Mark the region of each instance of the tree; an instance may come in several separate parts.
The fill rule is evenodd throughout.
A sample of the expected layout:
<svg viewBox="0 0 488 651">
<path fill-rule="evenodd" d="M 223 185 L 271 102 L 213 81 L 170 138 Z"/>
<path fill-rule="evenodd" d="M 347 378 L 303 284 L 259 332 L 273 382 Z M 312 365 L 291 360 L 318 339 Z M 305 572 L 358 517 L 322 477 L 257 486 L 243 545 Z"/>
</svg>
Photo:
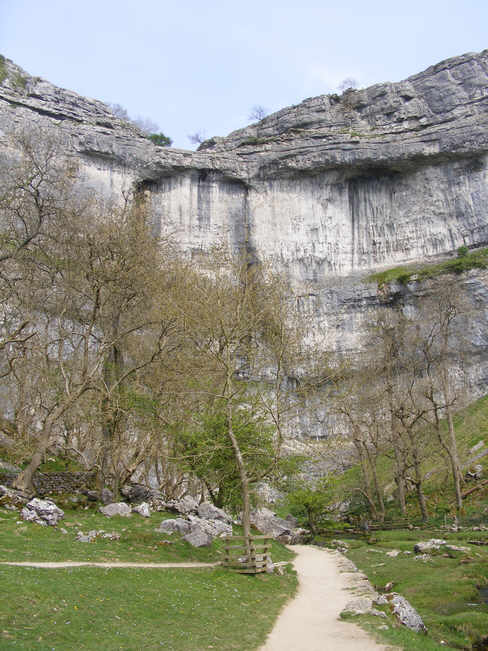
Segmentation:
<svg viewBox="0 0 488 651">
<path fill-rule="evenodd" d="M 201 130 L 199 130 L 187 136 L 191 144 L 195 145 L 199 145 L 203 143 L 204 142 L 206 138 L 205 131 Z"/>
<path fill-rule="evenodd" d="M 158 133 L 150 133 L 149 135 L 149 139 L 154 143 L 157 145 L 162 146 L 171 146 L 172 143 L 172 139 L 168 137 L 164 134 L 162 132 Z"/>
<path fill-rule="evenodd" d="M 357 80 L 351 77 L 347 77 L 341 81 L 337 87 L 339 91 L 343 92 L 347 90 L 352 90 L 357 88 L 359 84 Z"/>
<path fill-rule="evenodd" d="M 287 494 L 287 503 L 293 515 L 301 519 L 305 525 L 309 528 L 314 537 L 319 533 L 318 529 L 320 522 L 334 498 L 333 491 L 335 480 L 331 475 L 327 477 L 323 477 L 314 485 L 303 482 L 298 482 L 292 491 Z"/>
<path fill-rule="evenodd" d="M 248 541 L 250 533 L 250 502 L 254 471 L 246 456 L 249 440 L 243 437 L 242 421 L 244 413 L 249 425 L 260 423 L 269 416 L 269 408 L 265 407 L 262 395 L 262 385 L 265 381 L 265 369 L 269 368 L 267 342 L 269 337 L 270 309 L 266 270 L 244 258 L 235 262 L 229 254 L 220 252 L 212 257 L 205 273 L 199 273 L 189 280 L 191 290 L 185 300 L 179 302 L 185 318 L 186 338 L 191 348 L 191 364 L 188 375 L 190 382 L 188 390 L 200 404 L 200 413 L 212 414 L 219 424 L 218 432 L 225 432 L 236 472 L 239 477 L 244 535 Z M 262 455 L 261 477 L 268 476 L 276 466 L 276 458 L 280 445 L 280 436 L 273 440 L 273 448 Z"/>
<path fill-rule="evenodd" d="M 101 434 L 98 438 L 100 483 L 110 482 L 117 493 L 130 444 L 135 451 L 141 448 L 135 444 L 136 434 L 127 428 L 129 407 L 126 392 L 141 370 L 155 363 L 171 345 L 170 340 L 175 321 L 174 314 L 163 313 L 165 280 L 162 250 L 170 257 L 169 251 L 155 240 L 147 227 L 143 208 L 136 198 L 120 207 L 99 206 L 94 201 L 80 212 L 77 204 L 65 206 L 61 222 L 52 231 L 41 258 L 34 257 L 25 262 L 32 275 L 23 301 L 37 327 L 36 335 L 18 367 L 17 376 L 23 388 L 18 397 L 25 400 L 27 411 L 37 404 L 36 419 L 38 432 L 35 438 L 35 451 L 28 465 L 15 481 L 18 488 L 31 488 L 33 475 L 46 452 L 58 440 L 63 421 L 83 400 L 88 414 L 98 413 L 98 422 L 93 424 Z M 167 263 L 166 271 L 172 275 L 173 266 Z"/>
<path fill-rule="evenodd" d="M 158 124 L 148 117 L 137 116 L 135 119 L 131 117 L 128 112 L 122 105 L 118 104 L 107 103 L 107 105 L 115 116 L 138 127 L 146 136 L 157 145 L 162 146 L 171 146 L 173 140 L 158 130 L 160 129 Z"/>
<path fill-rule="evenodd" d="M 266 108 L 264 106 L 260 105 L 254 105 L 251 109 L 251 110 L 249 114 L 249 120 L 254 121 L 261 121 L 267 116 L 268 112 Z"/>
<path fill-rule="evenodd" d="M 228 436 L 228 418 L 225 404 L 221 400 L 217 400 L 202 413 L 197 415 L 193 424 L 177 432 L 177 458 L 204 483 L 213 503 L 220 508 L 229 508 L 236 512 L 241 504 L 240 493 L 240 477 L 235 459 L 235 454 Z M 233 432 L 239 445 L 246 468 L 250 487 L 268 477 L 272 468 L 269 462 L 275 453 L 273 436 L 274 428 L 264 421 L 262 417 L 243 405 L 238 405 L 233 417 Z"/>
<path fill-rule="evenodd" d="M 441 279 L 436 284 L 435 291 L 429 296 L 424 298 L 419 311 L 419 331 L 422 342 L 421 351 L 425 367 L 425 380 L 424 397 L 431 407 L 424 420 L 433 426 L 440 445 L 447 455 L 451 467 L 456 503 L 458 513 L 463 510 L 462 493 L 462 485 L 463 479 L 459 457 L 453 414 L 454 408 L 460 403 L 463 392 L 461 379 L 463 375 L 463 360 L 465 343 L 460 333 L 468 327 L 467 322 L 471 308 L 460 295 L 457 287 L 448 279 Z M 441 420 L 444 416 L 447 422 L 447 436 Z"/>
</svg>

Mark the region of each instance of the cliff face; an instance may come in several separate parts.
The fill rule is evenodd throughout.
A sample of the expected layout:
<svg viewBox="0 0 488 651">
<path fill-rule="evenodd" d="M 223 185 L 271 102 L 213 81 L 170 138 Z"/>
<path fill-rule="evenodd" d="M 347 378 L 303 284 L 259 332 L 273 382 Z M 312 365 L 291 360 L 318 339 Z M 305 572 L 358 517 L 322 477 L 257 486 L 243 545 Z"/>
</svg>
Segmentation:
<svg viewBox="0 0 488 651">
<path fill-rule="evenodd" d="M 317 333 L 326 332 L 332 348 L 360 352 L 364 343 L 364 326 L 383 301 L 374 285 L 359 282 L 370 271 L 410 261 L 425 261 L 448 255 L 461 245 L 476 246 L 488 244 L 488 50 L 447 60 L 399 83 L 378 84 L 369 88 L 308 99 L 296 106 L 289 107 L 227 137 L 208 140 L 195 152 L 159 147 L 147 140 L 136 128 L 114 117 L 106 106 L 28 75 L 7 60 L 3 63 L 6 74 L 0 86 L 0 153 L 7 144 L 5 134 L 12 129 L 29 125 L 54 126 L 66 137 L 67 148 L 79 160 L 86 183 L 115 195 L 125 188 L 137 187 L 146 191 L 153 210 L 155 233 L 176 235 L 187 250 L 195 255 L 222 239 L 237 248 L 247 247 L 259 257 L 271 259 L 277 268 L 286 272 L 314 311 Z M 473 274 L 463 281 L 469 292 L 484 296 L 485 276 Z M 472 381 L 483 384 L 486 374 L 479 358 Z"/>
</svg>

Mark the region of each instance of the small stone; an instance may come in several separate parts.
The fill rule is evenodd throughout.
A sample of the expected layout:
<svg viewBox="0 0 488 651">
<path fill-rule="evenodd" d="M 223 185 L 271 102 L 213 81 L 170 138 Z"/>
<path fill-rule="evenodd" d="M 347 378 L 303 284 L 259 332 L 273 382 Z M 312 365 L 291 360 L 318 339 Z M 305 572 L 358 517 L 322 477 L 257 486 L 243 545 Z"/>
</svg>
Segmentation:
<svg viewBox="0 0 488 651">
<path fill-rule="evenodd" d="M 392 550 L 388 552 L 386 552 L 386 555 L 393 558 L 395 558 L 402 552 L 399 550 Z"/>
</svg>

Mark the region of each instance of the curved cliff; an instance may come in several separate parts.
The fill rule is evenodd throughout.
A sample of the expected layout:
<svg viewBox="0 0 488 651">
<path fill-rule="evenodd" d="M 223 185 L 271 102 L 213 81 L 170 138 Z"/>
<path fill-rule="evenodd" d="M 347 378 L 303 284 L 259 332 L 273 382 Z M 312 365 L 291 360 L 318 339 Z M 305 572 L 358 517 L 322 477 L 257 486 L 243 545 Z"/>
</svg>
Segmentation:
<svg viewBox="0 0 488 651">
<path fill-rule="evenodd" d="M 452 254 L 460 245 L 475 247 L 488 244 L 488 51 L 448 59 L 399 83 L 378 84 L 362 90 L 347 90 L 341 95 L 323 95 L 279 111 L 224 138 L 211 138 L 195 152 L 155 146 L 136 127 L 116 118 L 105 104 L 56 87 L 45 80 L 30 76 L 7 59 L 0 63 L 0 156 L 9 130 L 30 125 L 55 128 L 66 137 L 67 149 L 79 160 L 86 183 L 111 194 L 133 187 L 145 190 L 152 206 L 155 233 L 175 235 L 188 252 L 198 254 L 223 239 L 235 248 L 248 247 L 257 257 L 271 259 L 277 268 L 287 273 L 314 313 L 317 333 L 327 332 L 330 348 L 359 352 L 364 344 L 365 324 L 384 301 L 374 285 L 359 282 L 370 271 L 402 263 L 425 261 Z M 462 280 L 467 291 L 485 298 L 485 274 Z M 483 385 L 488 374 L 480 354 L 472 382 Z M 482 309 L 480 331 L 486 326 Z"/>
<path fill-rule="evenodd" d="M 0 87 L 0 129 L 30 123 L 54 125 L 67 134 L 72 150 L 82 159 L 87 179 L 111 190 L 138 183 L 150 191 L 158 231 L 175 231 L 186 247 L 200 249 L 221 238 L 235 245 L 251 245 L 259 255 L 271 258 L 296 280 L 316 283 L 331 275 L 345 276 L 379 267 L 446 254 L 461 245 L 476 246 L 488 242 L 488 227 L 485 207 L 488 197 L 487 170 L 488 134 L 488 51 L 451 58 L 399 83 L 378 84 L 364 90 L 347 90 L 341 95 L 323 95 L 282 110 L 225 138 L 212 138 L 194 152 L 154 146 L 135 127 L 114 117 L 107 106 L 30 76 L 6 59 L 7 75 Z"/>
</svg>

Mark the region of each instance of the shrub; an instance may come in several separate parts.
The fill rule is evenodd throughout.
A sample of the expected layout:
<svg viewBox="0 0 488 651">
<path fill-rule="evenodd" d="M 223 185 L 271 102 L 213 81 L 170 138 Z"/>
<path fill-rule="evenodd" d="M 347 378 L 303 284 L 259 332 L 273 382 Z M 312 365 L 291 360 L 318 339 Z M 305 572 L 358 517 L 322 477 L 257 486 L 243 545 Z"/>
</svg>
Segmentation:
<svg viewBox="0 0 488 651">
<path fill-rule="evenodd" d="M 149 134 L 148 138 L 155 144 L 159 146 L 171 146 L 172 142 L 172 139 L 166 136 L 164 133 L 160 132 L 161 133 L 153 133 Z"/>
</svg>

